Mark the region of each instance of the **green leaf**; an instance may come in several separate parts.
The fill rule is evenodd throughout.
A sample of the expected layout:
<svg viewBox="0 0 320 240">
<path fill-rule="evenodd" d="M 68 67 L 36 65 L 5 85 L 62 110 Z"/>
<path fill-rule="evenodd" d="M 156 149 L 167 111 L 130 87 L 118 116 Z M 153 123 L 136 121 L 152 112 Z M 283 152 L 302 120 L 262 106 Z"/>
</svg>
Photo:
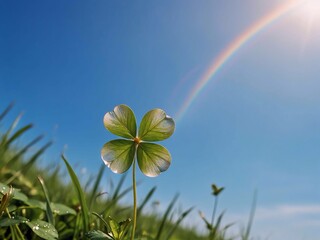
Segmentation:
<svg viewBox="0 0 320 240">
<path fill-rule="evenodd" d="M 57 203 L 51 203 L 51 206 L 53 213 L 61 216 L 62 215 L 76 215 L 76 211 L 73 209 L 63 204 Z"/>
<path fill-rule="evenodd" d="M 166 114 L 163 110 L 159 109 L 154 109 L 146 113 L 141 122 L 139 129 L 139 138 L 144 141 L 160 141 L 169 138 L 173 133 L 175 128 L 175 124 L 172 118 L 167 115 Z"/>
<path fill-rule="evenodd" d="M 164 147 L 160 145 L 152 143 L 144 143 L 144 142 L 139 144 L 137 152 L 137 158 L 139 166 L 141 170 L 145 175 L 150 177 L 154 177 L 158 175 L 162 172 L 167 170 L 169 168 L 171 161 L 171 156 L 167 149 Z"/>
<path fill-rule="evenodd" d="M 45 212 L 46 208 L 46 203 L 38 200 L 36 199 L 28 199 L 25 203 L 29 206 L 34 208 L 38 208 L 44 210 Z"/>
<path fill-rule="evenodd" d="M 119 224 L 114 220 L 110 217 L 108 217 L 108 223 L 111 230 L 112 235 L 114 239 L 118 239 L 119 237 Z"/>
<path fill-rule="evenodd" d="M 133 161 L 135 153 L 135 145 L 136 145 L 133 141 L 121 139 L 116 139 L 118 140 L 114 140 L 110 141 L 104 145 L 101 151 L 101 157 L 104 162 L 113 172 L 118 173 L 122 173 L 128 170 L 130 167 Z"/>
<path fill-rule="evenodd" d="M 47 222 L 42 221 L 37 219 L 29 222 L 27 220 L 26 224 L 32 229 L 32 231 L 40 237 L 47 240 L 54 240 L 59 238 L 58 233 L 57 231 L 53 225 Z"/>
<path fill-rule="evenodd" d="M 133 112 L 128 106 L 124 105 L 119 105 L 114 108 L 114 110 L 105 114 L 103 122 L 104 122 L 104 126 L 112 133 L 118 136 L 131 139 L 135 138 L 136 136 L 137 129 L 135 116 Z"/>
<path fill-rule="evenodd" d="M 113 238 L 116 240 L 122 240 L 125 235 L 130 224 L 131 220 L 130 218 L 120 222 L 119 223 L 113 219 L 109 216 L 108 219 L 108 225 L 111 231 L 112 238 Z"/>
<path fill-rule="evenodd" d="M 0 220 L 0 227 L 6 227 L 11 226 L 22 223 L 26 223 L 28 220 L 27 218 L 20 216 L 16 216 L 13 218 L 4 218 Z"/>
<path fill-rule="evenodd" d="M 51 224 L 50 223 L 39 220 L 32 220 L 34 221 L 26 222 L 26 223 L 32 230 L 35 234 L 44 239 L 49 240 L 53 240 L 58 239 L 58 233 L 54 226 Z"/>
<path fill-rule="evenodd" d="M 76 211 L 73 209 L 63 204 L 51 202 L 51 208 L 53 213 L 61 216 L 64 215 L 76 215 Z M 46 203 L 35 199 L 28 199 L 28 200 L 24 202 L 31 207 L 33 207 L 41 209 L 45 211 L 46 211 Z"/>
<path fill-rule="evenodd" d="M 119 239 L 123 239 L 123 238 L 126 234 L 127 230 L 130 225 L 131 221 L 130 217 L 129 219 L 127 219 L 123 221 L 119 222 Z"/>
<path fill-rule="evenodd" d="M 113 239 L 106 234 L 99 230 L 93 230 L 87 233 L 86 234 L 87 237 L 92 240 L 98 240 Z"/>
<path fill-rule="evenodd" d="M 23 202 L 27 202 L 28 201 L 28 197 L 18 189 L 15 189 L 14 187 L 13 195 L 13 199 L 18 200 Z M 0 196 L 5 194 L 9 192 L 10 188 L 10 187 L 0 182 Z"/>
<path fill-rule="evenodd" d="M 211 185 L 212 189 L 212 193 L 214 196 L 218 196 L 224 189 L 224 187 L 220 187 L 220 188 L 216 186 L 218 185 L 213 184 Z"/>
</svg>

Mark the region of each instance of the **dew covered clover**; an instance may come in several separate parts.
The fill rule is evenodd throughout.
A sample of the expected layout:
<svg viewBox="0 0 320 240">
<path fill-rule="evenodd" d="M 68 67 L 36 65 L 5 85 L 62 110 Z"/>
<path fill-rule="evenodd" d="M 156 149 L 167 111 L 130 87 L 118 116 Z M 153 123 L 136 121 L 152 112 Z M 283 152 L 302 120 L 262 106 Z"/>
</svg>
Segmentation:
<svg viewBox="0 0 320 240">
<path fill-rule="evenodd" d="M 167 115 L 162 109 L 153 109 L 145 114 L 141 122 L 138 131 L 137 128 L 135 116 L 132 110 L 127 105 L 119 105 L 114 108 L 114 110 L 105 114 L 103 122 L 106 128 L 112 133 L 123 138 L 109 141 L 103 147 L 101 151 L 101 157 L 105 164 L 115 173 L 122 173 L 128 170 L 136 158 L 140 169 L 146 176 L 153 177 L 157 176 L 162 172 L 167 170 L 171 162 L 171 156 L 168 150 L 161 145 L 149 142 L 161 141 L 170 137 L 173 133 L 175 128 L 175 124 L 172 118 Z"/>
</svg>

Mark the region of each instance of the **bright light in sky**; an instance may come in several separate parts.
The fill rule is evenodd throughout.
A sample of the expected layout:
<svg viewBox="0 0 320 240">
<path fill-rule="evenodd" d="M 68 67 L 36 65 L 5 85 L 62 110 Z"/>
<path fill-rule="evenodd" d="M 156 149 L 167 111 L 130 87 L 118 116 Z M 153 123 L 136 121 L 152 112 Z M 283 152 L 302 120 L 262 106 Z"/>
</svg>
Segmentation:
<svg viewBox="0 0 320 240">
<path fill-rule="evenodd" d="M 308 22 L 312 24 L 313 25 L 317 23 L 318 24 L 320 24 L 320 0 L 306 0 L 305 2 L 304 0 L 299 10 L 299 16 L 300 14 L 302 18 L 308 20 Z"/>
<path fill-rule="evenodd" d="M 305 8 L 306 14 L 308 14 L 308 17 L 310 13 L 311 15 L 319 17 L 320 15 L 320 1 L 318 0 L 307 0 L 305 3 Z"/>
<path fill-rule="evenodd" d="M 297 29 L 303 32 L 300 32 L 300 38 L 302 41 L 302 47 L 301 51 L 304 52 L 304 51 L 308 46 L 314 37 L 316 32 L 319 32 L 320 28 L 320 0 L 298 0 L 292 3 L 297 6 L 293 7 L 292 15 L 292 19 L 298 27 Z M 290 33 L 288 36 L 292 36 Z"/>
</svg>

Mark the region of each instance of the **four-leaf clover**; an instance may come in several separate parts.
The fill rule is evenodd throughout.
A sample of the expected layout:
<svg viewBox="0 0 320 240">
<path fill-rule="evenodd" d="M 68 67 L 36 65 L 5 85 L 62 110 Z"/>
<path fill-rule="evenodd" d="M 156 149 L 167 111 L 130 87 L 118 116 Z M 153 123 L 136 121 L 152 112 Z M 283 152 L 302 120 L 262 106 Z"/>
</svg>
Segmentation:
<svg viewBox="0 0 320 240">
<path fill-rule="evenodd" d="M 109 141 L 103 147 L 101 151 L 101 157 L 105 164 L 115 173 L 122 173 L 128 170 L 136 157 L 140 170 L 147 176 L 154 177 L 167 170 L 171 162 L 171 156 L 168 150 L 164 147 L 158 144 L 150 143 L 150 141 L 160 141 L 169 138 L 173 133 L 175 128 L 175 124 L 172 118 L 167 115 L 162 109 L 154 109 L 146 113 L 143 118 L 137 132 L 137 128 L 135 116 L 132 110 L 127 105 L 117 105 L 112 112 L 107 112 L 104 117 L 104 126 L 112 133 L 123 138 Z"/>
</svg>

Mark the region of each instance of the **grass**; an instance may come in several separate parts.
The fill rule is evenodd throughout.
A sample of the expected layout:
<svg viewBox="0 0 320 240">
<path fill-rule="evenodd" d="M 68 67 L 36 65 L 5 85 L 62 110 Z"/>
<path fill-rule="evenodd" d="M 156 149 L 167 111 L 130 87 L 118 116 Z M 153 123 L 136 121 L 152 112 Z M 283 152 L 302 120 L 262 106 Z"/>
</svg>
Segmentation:
<svg viewBox="0 0 320 240">
<path fill-rule="evenodd" d="M 44 143 L 37 151 L 33 151 L 36 144 L 41 144 L 42 136 L 37 137 L 24 145 L 18 147 L 17 143 L 22 136 L 32 129 L 32 123 L 18 128 L 21 117 L 19 115 L 7 130 L 0 132 L 0 239 L 8 240 L 37 239 L 105 239 L 126 240 L 132 238 L 132 207 L 120 203 L 125 196 L 132 194 L 131 187 L 127 188 L 124 185 L 125 176 L 123 176 L 116 186 L 105 194 L 100 194 L 101 181 L 106 167 L 102 165 L 94 180 L 90 179 L 92 184 L 86 183 L 82 186 L 80 181 L 66 158 L 61 156 L 64 165 L 56 167 L 40 167 L 37 162 L 45 151 L 50 146 L 51 142 Z M 145 206 L 152 204 L 152 198 L 156 190 L 155 186 L 148 193 L 137 207 L 137 221 L 134 239 L 147 240 L 219 240 L 236 239 L 249 240 L 254 213 L 254 206 L 251 213 L 248 227 L 236 237 L 228 238 L 226 232 L 231 225 L 221 226 L 221 221 L 224 214 L 217 216 L 216 220 L 208 221 L 202 216 L 204 223 L 207 227 L 208 235 L 199 235 L 194 229 L 181 226 L 183 221 L 193 209 L 192 207 L 184 210 L 177 215 L 175 208 L 178 196 L 174 196 L 162 215 L 155 212 L 144 212 Z M 11 105 L 0 114 L 0 127 L 13 106 Z M 66 168 L 70 181 L 66 183 L 62 173 Z M 215 203 L 214 208 L 214 214 L 218 211 Z"/>
</svg>

